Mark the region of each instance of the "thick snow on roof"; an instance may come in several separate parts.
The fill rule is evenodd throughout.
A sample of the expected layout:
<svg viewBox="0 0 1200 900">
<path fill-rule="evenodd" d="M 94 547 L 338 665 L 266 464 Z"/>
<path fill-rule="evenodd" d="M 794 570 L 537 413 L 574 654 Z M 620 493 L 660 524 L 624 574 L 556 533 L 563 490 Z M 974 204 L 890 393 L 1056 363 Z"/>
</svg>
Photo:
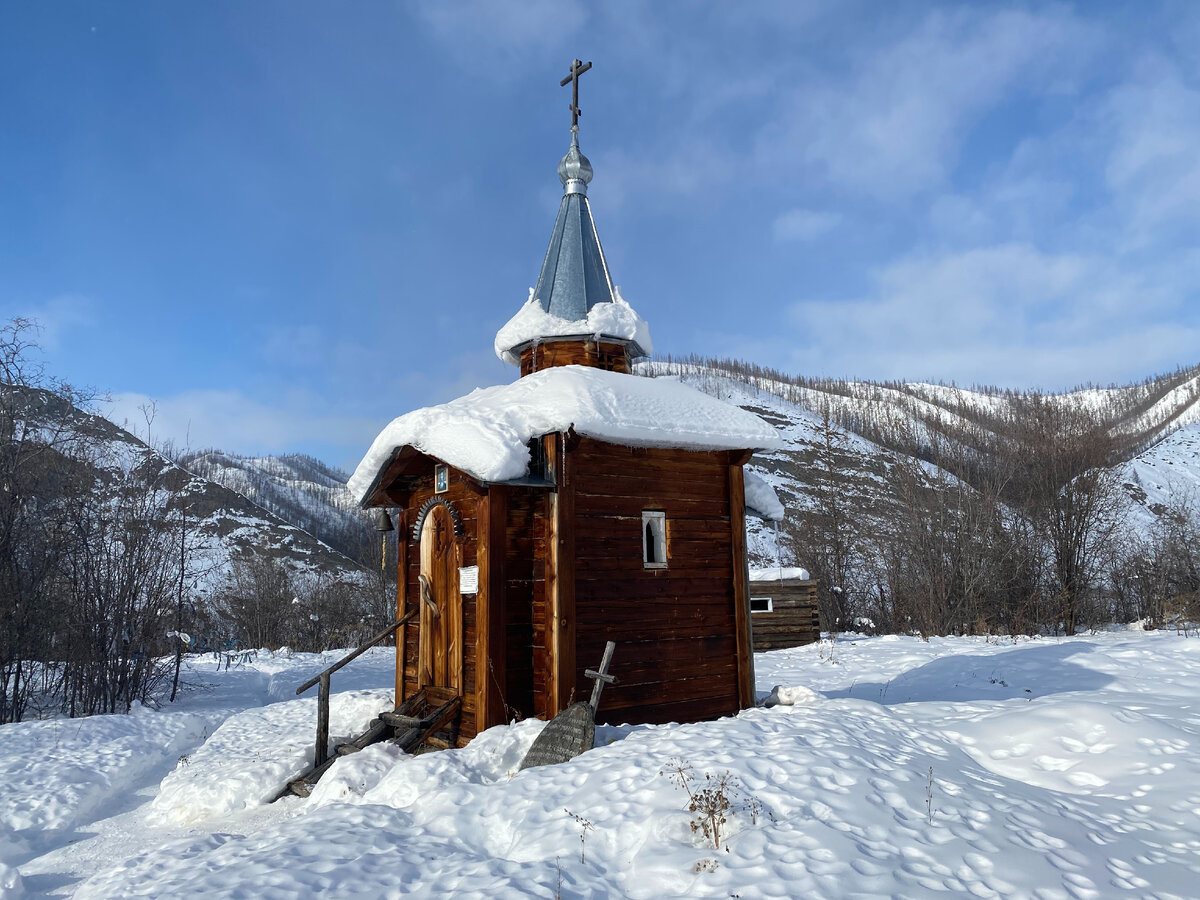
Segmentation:
<svg viewBox="0 0 1200 900">
<path fill-rule="evenodd" d="M 745 502 L 748 510 L 757 513 L 763 518 L 777 522 L 781 521 L 784 517 L 784 508 L 770 484 L 764 479 L 752 471 L 746 469 L 744 473 L 744 486 Z"/>
<path fill-rule="evenodd" d="M 602 337 L 633 342 L 635 346 L 630 348 L 633 356 L 647 356 L 654 352 L 648 325 L 621 296 L 617 287 L 614 301 L 595 304 L 589 311 L 586 318 L 574 321 L 561 318 L 546 311 L 532 289 L 528 300 L 521 308 L 497 333 L 494 344 L 496 354 L 501 360 L 515 365 L 519 364 L 519 352 L 513 351 L 534 341 L 573 336 L 590 336 L 598 339 Z"/>
<path fill-rule="evenodd" d="M 807 569 L 800 567 L 771 567 L 769 568 L 750 568 L 749 573 L 749 581 L 754 582 L 764 582 L 788 579 L 810 580 L 810 574 Z"/>
<path fill-rule="evenodd" d="M 397 449 L 408 445 L 487 482 L 507 481 L 527 475 L 529 439 L 574 427 L 576 433 L 618 444 L 712 450 L 735 449 L 775 449 L 781 445 L 777 431 L 757 416 L 672 380 L 647 378 L 579 366 L 564 366 L 530 374 L 509 385 L 480 389 L 446 404 L 415 410 L 392 421 L 379 435 L 347 484 L 353 496 L 361 502 Z"/>
</svg>

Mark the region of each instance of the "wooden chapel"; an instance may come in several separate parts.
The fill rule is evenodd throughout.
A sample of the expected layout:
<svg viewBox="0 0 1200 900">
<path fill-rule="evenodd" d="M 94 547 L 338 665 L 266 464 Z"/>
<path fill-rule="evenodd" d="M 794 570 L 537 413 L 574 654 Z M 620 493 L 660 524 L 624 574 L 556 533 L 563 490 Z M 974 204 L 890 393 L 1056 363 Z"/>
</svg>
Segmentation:
<svg viewBox="0 0 1200 900">
<path fill-rule="evenodd" d="M 387 507 L 398 522 L 397 616 L 419 607 L 419 615 L 397 632 L 396 706 L 426 687 L 461 697 L 460 746 L 483 729 L 521 717 L 551 717 L 592 690 L 583 670 L 598 664 L 607 640 L 617 644 L 610 671 L 618 680 L 604 692 L 598 722 L 694 721 L 733 714 L 755 701 L 748 595 L 743 467 L 755 450 L 779 446 L 776 431 L 756 416 L 671 380 L 633 375 L 631 362 L 650 353 L 649 328 L 615 289 L 595 230 L 587 195 L 593 167 L 579 149 L 576 92 L 570 148 L 557 169 L 565 191 L 536 286 L 527 302 L 497 334 L 496 351 L 521 370 L 517 381 L 399 417 L 381 433 L 349 482 L 364 507 Z M 573 87 L 587 66 L 572 65 Z"/>
</svg>

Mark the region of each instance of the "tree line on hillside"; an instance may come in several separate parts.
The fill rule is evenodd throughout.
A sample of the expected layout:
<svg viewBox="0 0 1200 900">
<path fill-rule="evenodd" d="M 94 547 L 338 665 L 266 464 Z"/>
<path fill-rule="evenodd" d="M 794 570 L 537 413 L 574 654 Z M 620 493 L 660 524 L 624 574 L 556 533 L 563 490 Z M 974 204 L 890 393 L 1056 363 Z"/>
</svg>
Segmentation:
<svg viewBox="0 0 1200 900">
<path fill-rule="evenodd" d="M 1195 380 L 1197 369 L 1187 369 L 1088 399 L 991 389 L 1003 402 L 987 406 L 962 399 L 931 409 L 928 403 L 905 405 L 905 396 L 918 400 L 919 385 L 861 384 L 793 378 L 750 364 L 691 358 L 663 363 L 665 370 L 712 378 L 727 377 L 815 410 L 821 418 L 816 462 L 809 474 L 816 503 L 790 514 L 784 531 L 793 556 L 818 578 L 823 627 L 834 630 L 861 627 L 923 634 L 1073 632 L 1079 627 L 1143 620 L 1155 625 L 1200 621 L 1200 516 L 1191 498 L 1180 498 L 1146 534 L 1129 527 L 1129 497 L 1118 466 L 1140 450 L 1147 436 L 1136 420 L 1157 402 Z M 894 453 L 885 484 L 892 503 L 865 516 L 846 492 L 845 431 L 853 431 Z M 1195 399 L 1193 386 L 1183 390 L 1173 414 Z"/>
<path fill-rule="evenodd" d="M 264 556 L 225 560 L 194 516 L 187 488 L 194 477 L 145 446 L 113 438 L 111 426 L 84 410 L 93 397 L 49 377 L 35 360 L 34 325 L 18 318 L 0 329 L 0 724 L 51 715 L 81 715 L 129 711 L 135 702 L 154 703 L 176 695 L 182 653 L 200 648 L 241 646 L 319 650 L 354 644 L 390 622 L 395 589 L 382 576 L 376 547 L 373 566 L 351 578 L 297 574 L 282 561 Z"/>
<path fill-rule="evenodd" d="M 171 456 L 183 468 L 244 494 L 255 503 L 310 534 L 344 555 L 357 559 L 369 552 L 375 537 L 370 515 L 347 503 L 345 493 L 346 475 L 307 455 L 290 454 L 267 461 L 245 459 L 214 448 L 180 452 Z M 263 471 L 263 464 L 272 465 L 276 471 Z"/>
</svg>

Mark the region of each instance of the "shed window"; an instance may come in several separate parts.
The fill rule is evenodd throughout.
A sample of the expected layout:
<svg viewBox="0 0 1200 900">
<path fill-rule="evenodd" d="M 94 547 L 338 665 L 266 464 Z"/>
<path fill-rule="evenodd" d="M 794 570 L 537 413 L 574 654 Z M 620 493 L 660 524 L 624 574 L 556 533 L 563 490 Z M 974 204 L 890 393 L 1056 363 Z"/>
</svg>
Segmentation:
<svg viewBox="0 0 1200 900">
<path fill-rule="evenodd" d="M 769 613 L 773 611 L 773 601 L 771 597 L 750 597 L 750 609 L 752 613 Z"/>
<path fill-rule="evenodd" d="M 643 511 L 642 518 L 643 558 L 645 568 L 666 568 L 667 564 L 666 531 L 666 524 L 665 513 L 660 511 Z"/>
</svg>

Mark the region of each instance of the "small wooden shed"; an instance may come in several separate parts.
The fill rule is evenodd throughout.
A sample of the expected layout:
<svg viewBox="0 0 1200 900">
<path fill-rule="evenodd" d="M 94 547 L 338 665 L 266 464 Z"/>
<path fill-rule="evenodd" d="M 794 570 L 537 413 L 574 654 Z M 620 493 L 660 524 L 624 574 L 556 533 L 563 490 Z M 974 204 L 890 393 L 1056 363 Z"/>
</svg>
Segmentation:
<svg viewBox="0 0 1200 900">
<path fill-rule="evenodd" d="M 583 670 L 599 663 L 606 641 L 618 643 L 610 671 L 619 679 L 604 692 L 599 722 L 694 721 L 733 713 L 755 702 L 746 558 L 744 465 L 755 450 L 778 447 L 778 433 L 760 418 L 677 382 L 632 375 L 631 362 L 651 351 L 648 326 L 614 289 L 585 196 L 593 172 L 572 129 L 571 148 L 558 167 L 565 191 L 536 289 L 495 339 L 497 354 L 520 367 L 519 380 L 399 417 L 380 434 L 350 481 L 363 506 L 392 508 L 400 535 L 397 606 L 400 613 L 420 605 L 420 617 L 398 634 L 396 704 L 428 685 L 452 690 L 462 698 L 460 745 L 484 728 L 520 717 L 550 717 L 591 692 Z"/>
<path fill-rule="evenodd" d="M 821 635 L 816 580 L 810 578 L 806 569 L 795 567 L 750 569 L 749 590 L 753 647 L 756 652 L 798 646 L 819 641 Z"/>
</svg>

